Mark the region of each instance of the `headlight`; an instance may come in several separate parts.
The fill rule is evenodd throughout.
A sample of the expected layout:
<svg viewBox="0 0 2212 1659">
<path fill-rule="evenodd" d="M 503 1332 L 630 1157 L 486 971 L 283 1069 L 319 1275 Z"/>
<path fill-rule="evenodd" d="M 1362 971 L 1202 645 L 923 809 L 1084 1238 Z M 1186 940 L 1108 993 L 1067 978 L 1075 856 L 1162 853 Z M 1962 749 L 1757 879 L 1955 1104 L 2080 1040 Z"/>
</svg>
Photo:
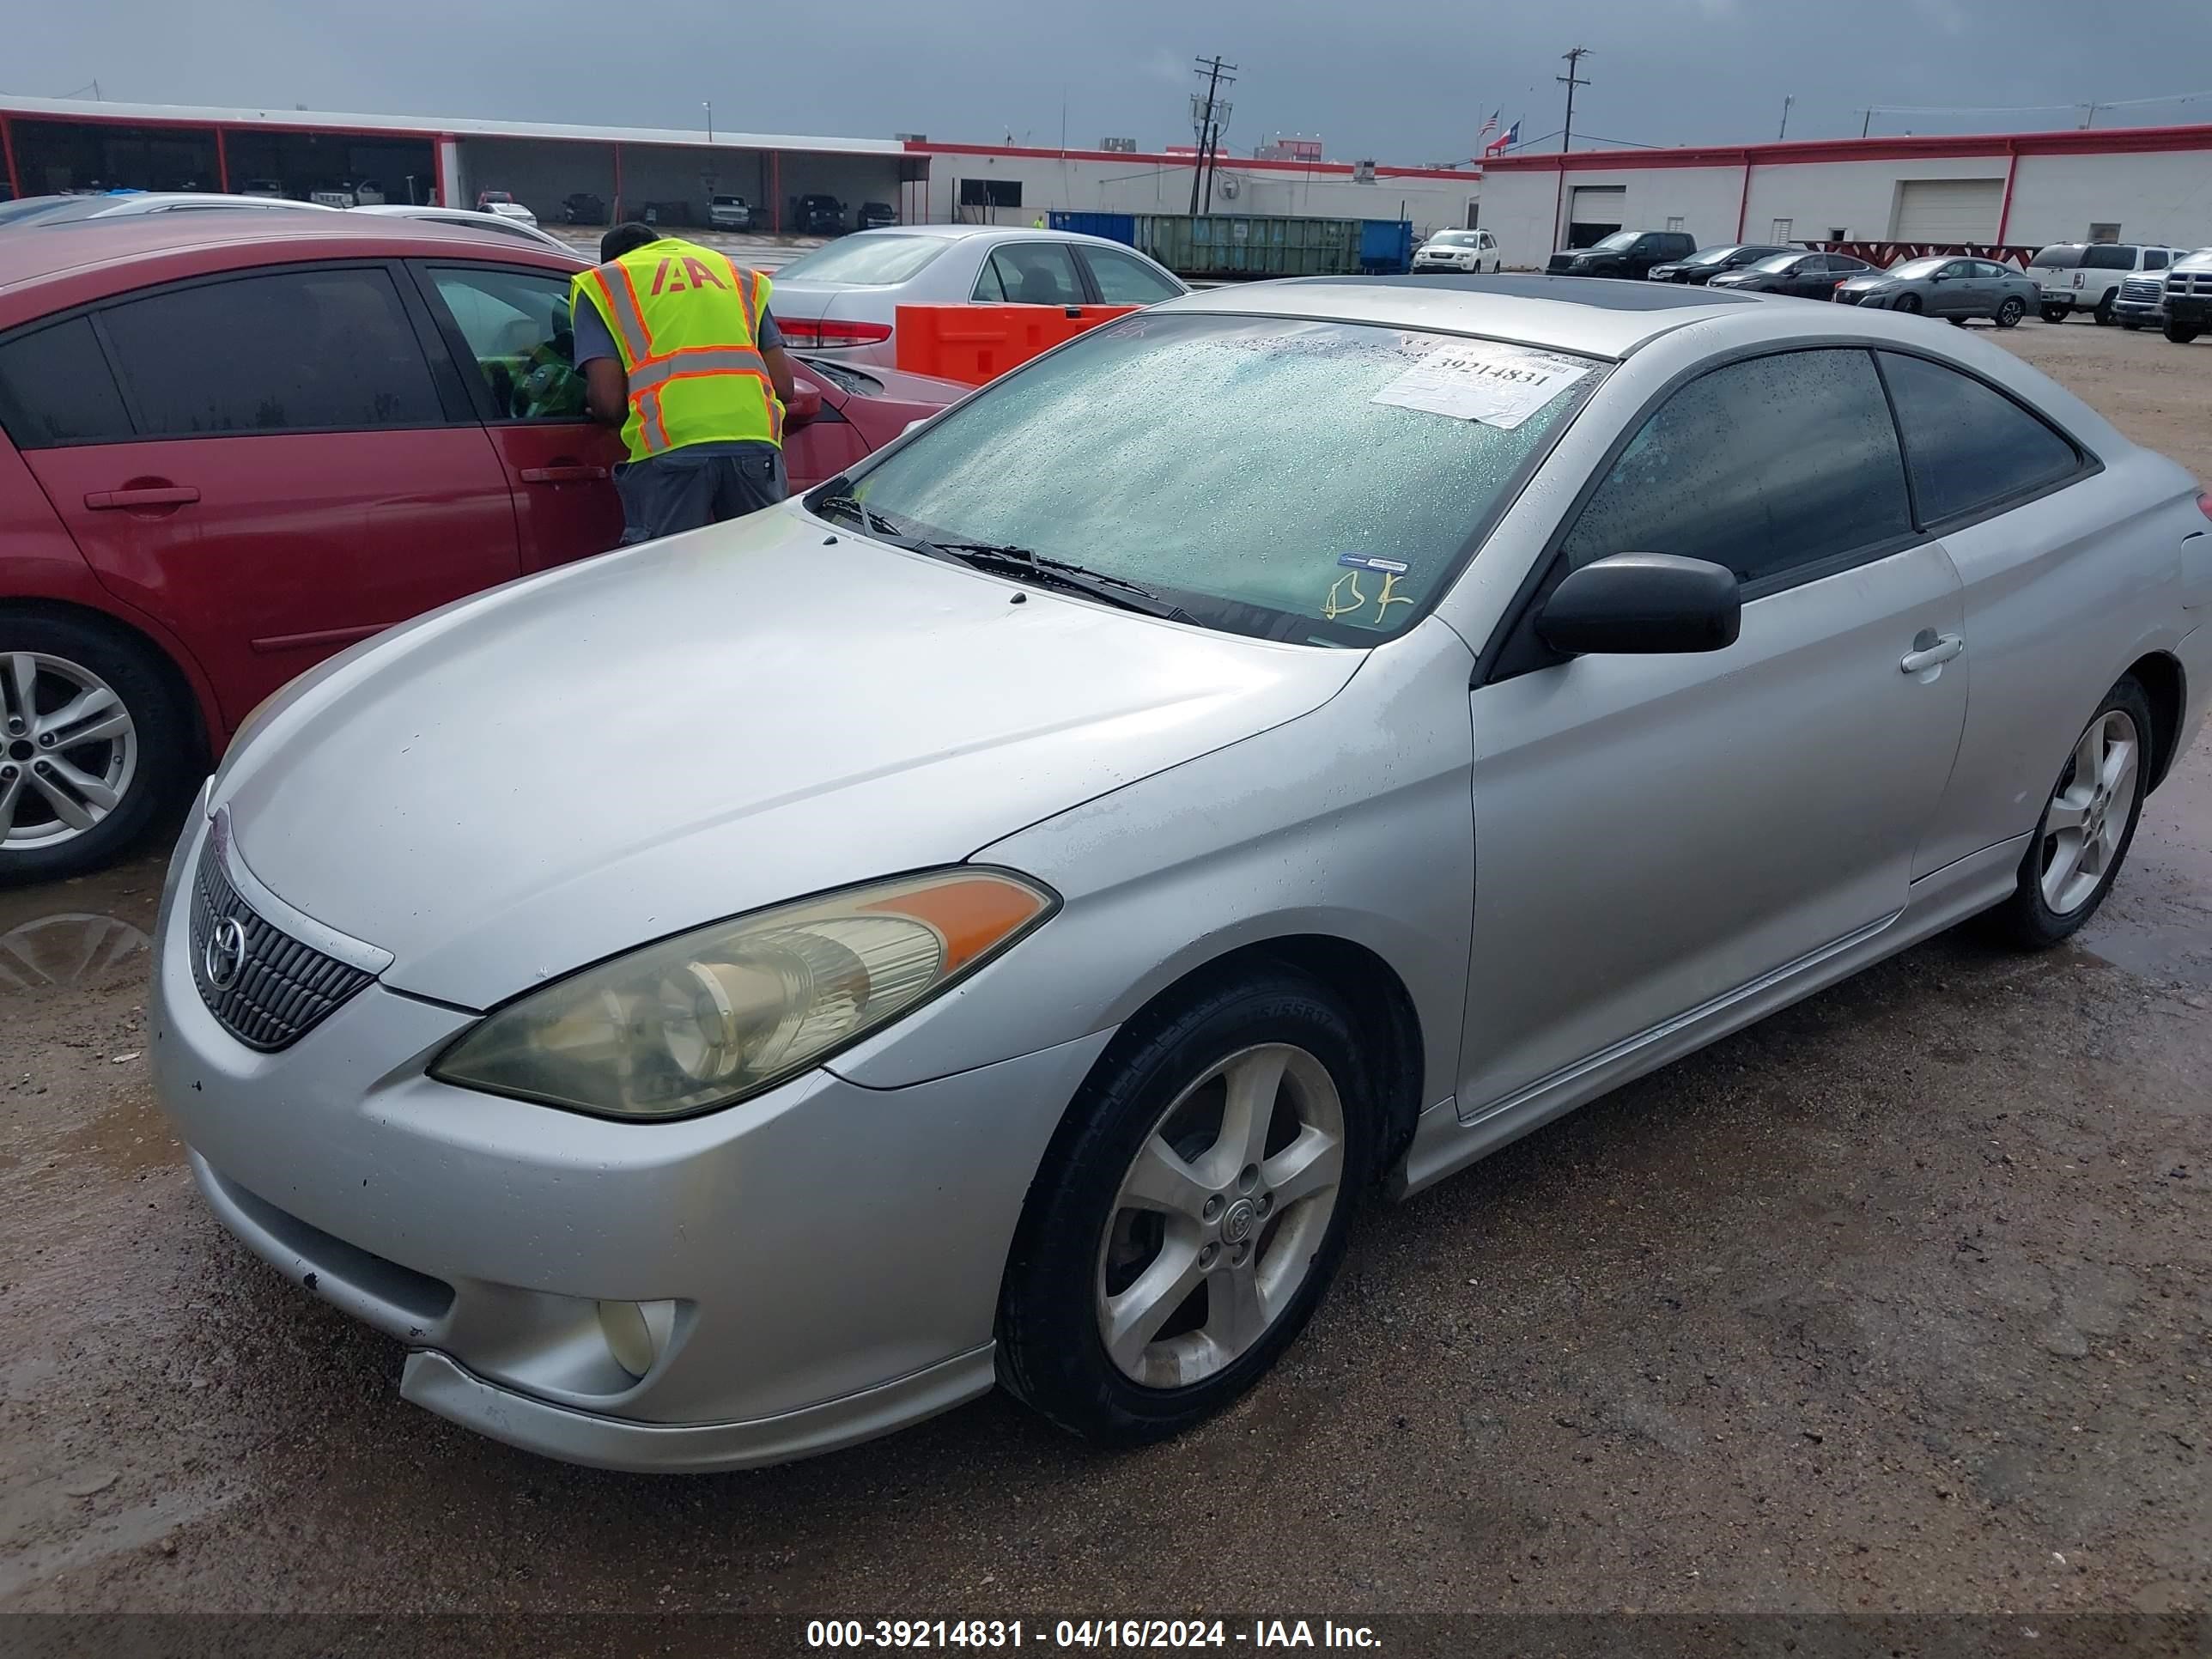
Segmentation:
<svg viewBox="0 0 2212 1659">
<path fill-rule="evenodd" d="M 896 879 L 721 922 L 646 946 L 528 994 L 488 1016 L 447 1048 L 429 1070 L 443 1082 L 597 1114 L 634 1119 L 667 1119 L 728 1105 L 794 1074 L 899 1016 L 1004 950 L 1048 916 L 1058 902 L 1048 889 L 1001 872 L 962 868 Z"/>
</svg>

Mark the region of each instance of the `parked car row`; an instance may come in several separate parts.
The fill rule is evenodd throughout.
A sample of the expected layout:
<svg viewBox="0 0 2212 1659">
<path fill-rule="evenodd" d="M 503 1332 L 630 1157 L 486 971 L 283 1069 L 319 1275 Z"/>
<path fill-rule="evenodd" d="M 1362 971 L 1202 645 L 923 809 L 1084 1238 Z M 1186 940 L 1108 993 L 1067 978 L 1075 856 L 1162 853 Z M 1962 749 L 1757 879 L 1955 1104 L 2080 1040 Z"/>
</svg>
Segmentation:
<svg viewBox="0 0 2212 1659">
<path fill-rule="evenodd" d="M 170 793 L 276 687 L 348 644 L 471 592 L 613 548 L 623 521 L 610 474 L 624 453 L 615 432 L 587 419 L 569 331 L 568 282 L 586 262 L 565 248 L 362 210 L 121 220 L 46 235 L 0 235 L 0 881 L 52 878 L 97 866 L 131 842 Z M 790 478 L 802 489 L 836 474 L 968 392 L 963 385 L 801 358 L 784 449 Z"/>
</svg>

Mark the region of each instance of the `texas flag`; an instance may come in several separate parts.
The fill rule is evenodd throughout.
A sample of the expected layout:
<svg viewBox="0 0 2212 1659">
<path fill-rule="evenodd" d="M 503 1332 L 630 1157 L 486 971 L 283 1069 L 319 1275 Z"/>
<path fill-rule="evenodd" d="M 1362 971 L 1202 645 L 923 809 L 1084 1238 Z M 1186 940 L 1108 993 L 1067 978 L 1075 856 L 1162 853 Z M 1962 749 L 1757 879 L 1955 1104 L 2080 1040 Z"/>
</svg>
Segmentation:
<svg viewBox="0 0 2212 1659">
<path fill-rule="evenodd" d="M 1486 147 L 1483 153 L 1486 156 L 1513 147 L 1518 144 L 1521 122 L 1517 120 L 1502 134 Z"/>
</svg>

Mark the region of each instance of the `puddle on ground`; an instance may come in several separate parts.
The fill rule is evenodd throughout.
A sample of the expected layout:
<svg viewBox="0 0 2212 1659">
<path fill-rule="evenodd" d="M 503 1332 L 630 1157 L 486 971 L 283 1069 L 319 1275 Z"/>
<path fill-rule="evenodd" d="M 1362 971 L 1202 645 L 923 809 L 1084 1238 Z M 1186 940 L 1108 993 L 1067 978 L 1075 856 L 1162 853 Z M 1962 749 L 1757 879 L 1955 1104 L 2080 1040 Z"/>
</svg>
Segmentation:
<svg viewBox="0 0 2212 1659">
<path fill-rule="evenodd" d="M 2081 945 L 2118 967 L 2149 978 L 2212 990 L 2212 730 L 2204 730 L 2156 793 L 2147 802 L 2122 874 L 2096 917 L 2076 937 Z"/>
<path fill-rule="evenodd" d="M 106 988 L 148 972 L 151 943 L 149 933 L 119 915 L 80 912 L 59 912 L 25 921 L 0 933 L 0 995 L 34 994 L 58 990 Z"/>
</svg>

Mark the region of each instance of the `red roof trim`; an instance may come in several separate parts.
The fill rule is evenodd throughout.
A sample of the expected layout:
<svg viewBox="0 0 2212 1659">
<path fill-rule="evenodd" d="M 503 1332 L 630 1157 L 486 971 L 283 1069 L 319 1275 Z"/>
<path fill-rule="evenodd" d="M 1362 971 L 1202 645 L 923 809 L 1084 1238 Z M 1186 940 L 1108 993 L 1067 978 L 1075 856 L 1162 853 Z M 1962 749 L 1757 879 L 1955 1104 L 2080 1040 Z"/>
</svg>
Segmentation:
<svg viewBox="0 0 2212 1659">
<path fill-rule="evenodd" d="M 2181 126 L 2074 130 L 1992 135 L 1946 136 L 1913 135 L 1734 146 L 1642 150 L 1598 150 L 1496 157 L 1485 165 L 1498 173 L 1559 171 L 1604 171 L 1674 167 L 1733 167 L 1825 162 L 1942 158 L 2003 158 L 2009 155 L 2120 155 L 2212 150 L 2212 124 Z"/>
<path fill-rule="evenodd" d="M 905 147 L 909 153 L 919 155 L 969 155 L 1185 167 L 1195 164 L 1194 154 L 1112 151 L 1012 146 L 997 146 L 908 141 Z M 1220 165 L 1240 171 L 1267 171 L 1350 178 L 1355 170 L 1352 163 L 1338 161 L 1310 162 L 1287 160 L 1264 160 L 1237 156 L 1222 156 Z M 1423 168 L 1376 165 L 1376 178 L 1414 178 L 1478 181 L 1483 174 L 1476 168 Z"/>
</svg>

